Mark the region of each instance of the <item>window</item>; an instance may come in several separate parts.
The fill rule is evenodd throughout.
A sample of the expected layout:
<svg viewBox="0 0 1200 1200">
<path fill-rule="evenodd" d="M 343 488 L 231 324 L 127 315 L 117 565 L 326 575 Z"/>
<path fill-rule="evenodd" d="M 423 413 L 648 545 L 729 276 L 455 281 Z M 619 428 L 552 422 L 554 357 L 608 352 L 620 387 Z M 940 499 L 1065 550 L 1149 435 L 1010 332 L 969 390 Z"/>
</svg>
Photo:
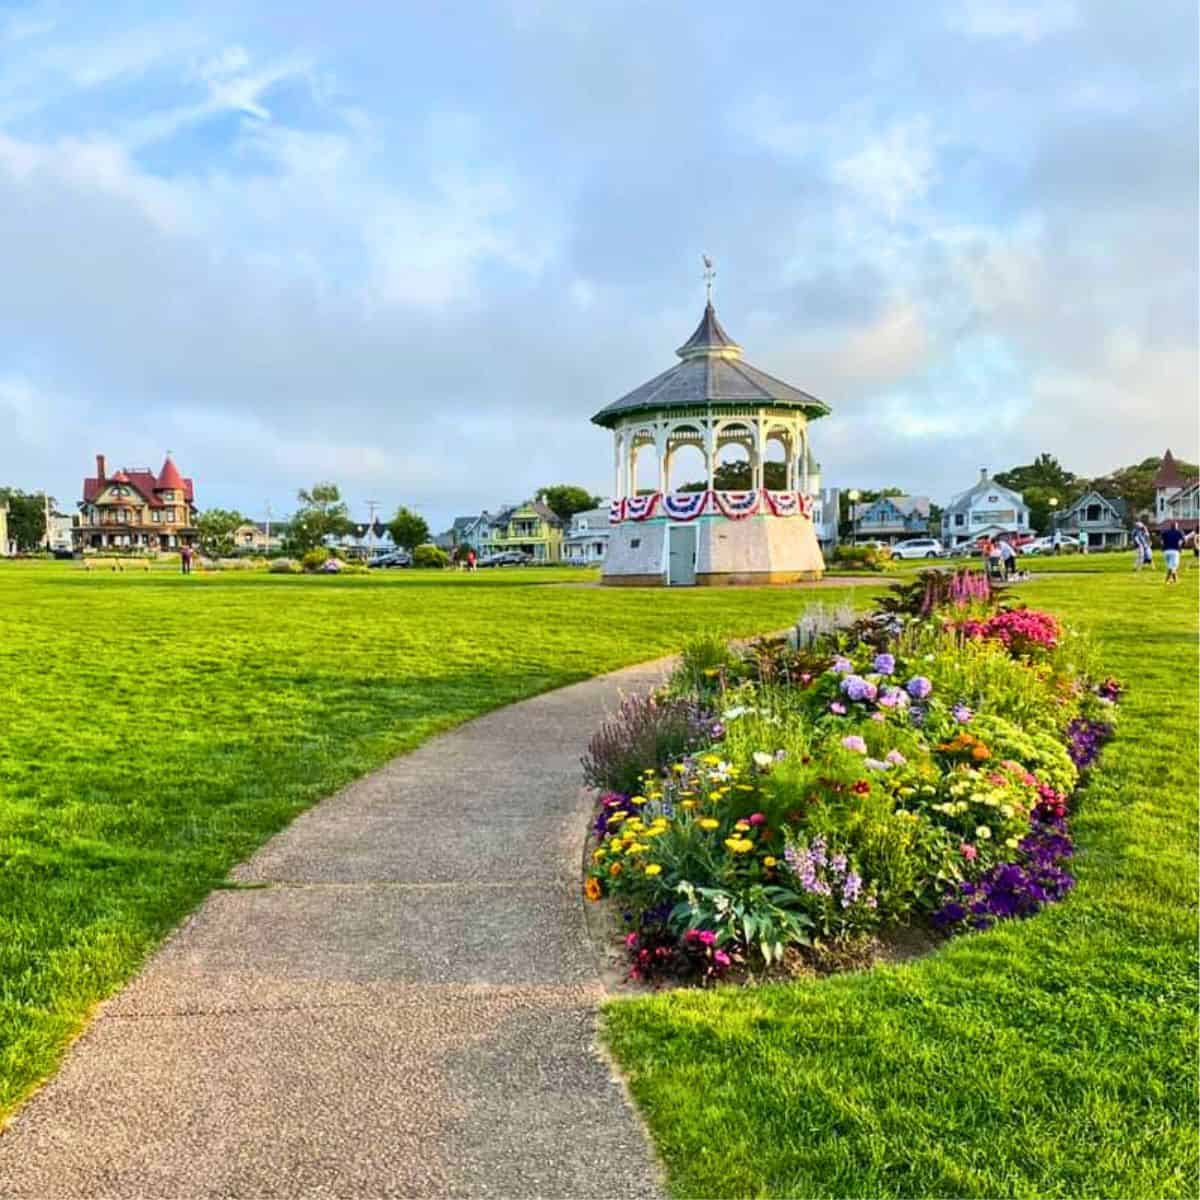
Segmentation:
<svg viewBox="0 0 1200 1200">
<path fill-rule="evenodd" d="M 1102 510 L 1100 504 L 1092 504 L 1087 506 L 1086 513 L 1086 520 L 1089 522 L 1098 522 L 1102 519 L 1101 514 Z"/>
<path fill-rule="evenodd" d="M 165 510 L 165 520 L 170 523 L 174 523 L 176 518 L 175 515 L 175 510 L 172 506 Z"/>
<path fill-rule="evenodd" d="M 154 510 L 153 513 L 152 518 L 154 522 L 161 522 L 162 515 L 160 510 Z"/>
<path fill-rule="evenodd" d="M 954 522 L 956 526 L 960 526 L 964 525 L 965 521 L 964 514 L 960 513 L 956 513 L 954 518 Z"/>
<path fill-rule="evenodd" d="M 639 549 L 641 542 L 641 538 L 635 538 L 630 540 L 630 549 Z"/>
</svg>

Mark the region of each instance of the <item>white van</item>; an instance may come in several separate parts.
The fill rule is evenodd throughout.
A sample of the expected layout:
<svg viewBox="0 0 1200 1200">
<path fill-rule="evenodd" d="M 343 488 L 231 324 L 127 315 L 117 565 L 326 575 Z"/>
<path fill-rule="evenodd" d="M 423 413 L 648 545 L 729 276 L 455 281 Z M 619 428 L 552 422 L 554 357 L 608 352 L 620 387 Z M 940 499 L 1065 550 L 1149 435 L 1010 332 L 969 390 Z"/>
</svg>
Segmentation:
<svg viewBox="0 0 1200 1200">
<path fill-rule="evenodd" d="M 944 549 L 940 541 L 934 538 L 911 538 L 896 543 L 891 547 L 893 557 L 899 559 L 939 558 L 944 556 Z"/>
</svg>

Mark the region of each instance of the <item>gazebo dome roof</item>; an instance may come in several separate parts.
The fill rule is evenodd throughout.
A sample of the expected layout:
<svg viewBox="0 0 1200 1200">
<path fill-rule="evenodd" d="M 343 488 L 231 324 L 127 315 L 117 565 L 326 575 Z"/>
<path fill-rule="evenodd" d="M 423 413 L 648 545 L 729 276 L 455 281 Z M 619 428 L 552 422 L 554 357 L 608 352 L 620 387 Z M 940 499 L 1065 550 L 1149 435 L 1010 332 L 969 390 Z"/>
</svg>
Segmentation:
<svg viewBox="0 0 1200 1200">
<path fill-rule="evenodd" d="M 623 418 L 644 412 L 727 406 L 757 406 L 799 409 L 810 419 L 826 415 L 831 411 L 823 401 L 768 374 L 742 360 L 742 348 L 729 337 L 721 325 L 710 300 L 694 333 L 676 352 L 682 361 L 596 413 L 591 421 L 610 428 Z"/>
</svg>

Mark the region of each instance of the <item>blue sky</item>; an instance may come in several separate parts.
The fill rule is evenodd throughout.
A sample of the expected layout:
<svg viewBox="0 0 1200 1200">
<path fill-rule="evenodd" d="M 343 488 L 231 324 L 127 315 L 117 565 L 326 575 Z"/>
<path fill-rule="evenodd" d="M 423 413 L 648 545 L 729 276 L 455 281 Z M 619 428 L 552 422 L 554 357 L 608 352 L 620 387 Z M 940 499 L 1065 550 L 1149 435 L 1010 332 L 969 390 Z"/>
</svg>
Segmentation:
<svg viewBox="0 0 1200 1200">
<path fill-rule="evenodd" d="M 589 415 L 673 362 L 703 305 L 700 252 L 717 259 L 717 310 L 752 362 L 824 398 L 834 410 L 812 433 L 829 484 L 906 487 L 945 500 L 986 464 L 997 470 L 1047 450 L 1085 474 L 1162 452 L 1197 454 L 1196 23 L 1193 4 L 1002 0 L 872 4 L 571 4 L 217 3 L 0 4 L 0 253 L 9 283 L 0 296 L 0 481 L 73 499 L 98 450 L 115 464 L 158 466 L 167 447 L 197 483 L 200 504 L 289 511 L 298 487 L 331 477 L 353 503 L 414 504 L 436 525 L 563 480 L 609 489 L 610 445 Z"/>
</svg>

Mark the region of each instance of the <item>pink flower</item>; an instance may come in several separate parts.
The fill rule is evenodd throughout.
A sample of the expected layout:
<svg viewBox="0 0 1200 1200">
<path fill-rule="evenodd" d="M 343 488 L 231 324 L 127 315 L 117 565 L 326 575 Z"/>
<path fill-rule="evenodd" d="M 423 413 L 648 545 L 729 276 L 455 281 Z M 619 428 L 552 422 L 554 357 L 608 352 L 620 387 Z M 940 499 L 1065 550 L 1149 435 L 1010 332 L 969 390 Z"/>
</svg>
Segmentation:
<svg viewBox="0 0 1200 1200">
<path fill-rule="evenodd" d="M 887 762 L 893 765 L 904 765 L 907 760 L 898 749 L 892 749 L 886 754 L 885 758 Z"/>
<path fill-rule="evenodd" d="M 836 701 L 830 704 L 830 711 L 837 715 L 844 715 L 847 711 L 846 706 L 840 702 Z"/>
<path fill-rule="evenodd" d="M 960 851 L 963 857 L 968 861 L 974 861 L 977 857 L 978 852 L 976 846 L 965 842 L 960 845 Z"/>
<path fill-rule="evenodd" d="M 638 934 L 631 932 L 626 935 L 625 942 L 626 947 L 631 950 L 636 949 L 638 942 Z"/>
<path fill-rule="evenodd" d="M 756 812 L 747 817 L 748 821 L 751 826 L 760 826 L 766 823 L 766 818 L 764 814 L 760 812 Z"/>
<path fill-rule="evenodd" d="M 700 943 L 706 946 L 713 946 L 716 940 L 716 936 L 714 932 L 707 930 L 698 931 L 698 939 Z"/>
<path fill-rule="evenodd" d="M 867 750 L 867 746 L 865 741 L 861 736 L 855 735 L 848 735 L 843 737 L 841 743 L 844 748 L 862 754 L 866 754 Z"/>
<path fill-rule="evenodd" d="M 881 712 L 876 712 L 871 715 L 871 720 L 878 722 L 884 722 L 886 718 L 885 714 Z"/>
<path fill-rule="evenodd" d="M 714 953 L 713 959 L 716 965 L 724 968 L 729 966 L 731 962 L 730 957 L 724 951 L 718 950 Z"/>
</svg>

